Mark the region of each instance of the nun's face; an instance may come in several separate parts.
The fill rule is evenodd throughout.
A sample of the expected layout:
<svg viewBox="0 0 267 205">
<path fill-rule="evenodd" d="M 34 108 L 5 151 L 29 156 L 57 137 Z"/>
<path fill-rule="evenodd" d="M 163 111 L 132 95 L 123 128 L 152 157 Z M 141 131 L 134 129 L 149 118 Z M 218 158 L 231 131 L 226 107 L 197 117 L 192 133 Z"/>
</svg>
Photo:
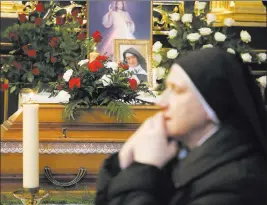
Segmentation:
<svg viewBox="0 0 267 205">
<path fill-rule="evenodd" d="M 134 67 L 138 66 L 139 62 L 138 64 L 138 60 L 136 56 L 132 55 L 127 57 L 126 56 L 127 65 L 128 63 L 129 67 Z"/>
<path fill-rule="evenodd" d="M 206 113 L 200 102 L 199 98 L 191 85 L 187 75 L 179 65 L 174 64 L 166 80 L 166 90 L 162 94 L 158 104 L 163 110 L 164 119 L 166 126 L 168 136 L 176 137 L 177 138 L 182 139 L 182 137 L 207 124 L 208 118 Z"/>
</svg>

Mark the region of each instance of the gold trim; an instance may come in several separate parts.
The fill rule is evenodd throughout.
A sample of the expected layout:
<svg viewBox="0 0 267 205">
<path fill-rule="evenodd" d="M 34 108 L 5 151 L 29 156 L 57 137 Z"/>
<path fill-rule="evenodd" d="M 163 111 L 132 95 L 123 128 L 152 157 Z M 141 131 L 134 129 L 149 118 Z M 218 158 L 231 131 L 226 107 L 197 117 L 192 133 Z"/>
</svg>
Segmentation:
<svg viewBox="0 0 267 205">
<path fill-rule="evenodd" d="M 149 40 L 139 40 L 121 39 L 115 39 L 114 42 L 114 47 L 115 49 L 114 54 L 114 58 L 116 62 L 117 62 L 121 61 L 120 56 L 120 46 L 123 45 L 142 45 L 146 46 L 147 55 L 146 57 L 147 65 L 147 69 L 148 77 L 147 75 L 148 81 L 148 86 L 152 87 L 153 81 L 152 61 L 152 48 L 151 41 Z"/>
</svg>

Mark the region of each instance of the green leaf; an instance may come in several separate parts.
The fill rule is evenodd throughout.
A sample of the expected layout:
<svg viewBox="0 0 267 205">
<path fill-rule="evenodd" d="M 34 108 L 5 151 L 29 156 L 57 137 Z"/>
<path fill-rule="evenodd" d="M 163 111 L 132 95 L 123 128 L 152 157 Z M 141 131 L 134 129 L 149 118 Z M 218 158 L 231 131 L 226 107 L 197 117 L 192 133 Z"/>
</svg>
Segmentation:
<svg viewBox="0 0 267 205">
<path fill-rule="evenodd" d="M 117 121 L 122 122 L 124 122 L 131 119 L 133 117 L 134 113 L 133 109 L 127 104 L 123 102 L 119 101 L 110 101 L 108 105 L 106 106 L 105 113 L 106 114 L 110 116 L 116 116 Z"/>
<path fill-rule="evenodd" d="M 27 79 L 29 82 L 33 82 L 34 78 L 34 75 L 30 72 L 28 72 L 27 75 Z"/>
<path fill-rule="evenodd" d="M 12 86 L 10 89 L 10 93 L 12 93 L 16 90 L 16 86 Z"/>
</svg>

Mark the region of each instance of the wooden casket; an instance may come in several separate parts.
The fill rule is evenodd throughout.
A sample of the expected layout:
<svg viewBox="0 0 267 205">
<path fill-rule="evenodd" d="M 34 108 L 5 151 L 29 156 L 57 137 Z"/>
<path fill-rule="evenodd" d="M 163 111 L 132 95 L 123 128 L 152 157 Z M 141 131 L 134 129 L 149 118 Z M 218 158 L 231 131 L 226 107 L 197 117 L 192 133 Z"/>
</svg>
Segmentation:
<svg viewBox="0 0 267 205">
<path fill-rule="evenodd" d="M 87 171 L 85 178 L 89 180 L 94 179 L 103 161 L 108 155 L 116 152 L 120 149 L 122 145 L 144 120 L 157 112 L 159 108 L 155 106 L 133 106 L 135 114 L 131 121 L 120 123 L 115 119 L 104 114 L 104 108 L 93 108 L 90 110 L 82 110 L 78 111 L 77 118 L 73 121 L 63 121 L 63 117 L 64 106 L 59 104 L 53 104 L 40 104 L 39 111 L 39 137 L 40 141 L 39 148 L 39 161 L 40 179 L 44 178 L 44 167 L 49 167 L 54 175 L 64 179 L 70 178 L 76 175 L 80 167 L 84 167 Z M 22 137 L 23 115 L 22 109 L 20 109 L 15 113 L 6 121 L 1 126 L 1 178 L 7 180 L 16 178 L 21 181 L 22 173 Z"/>
</svg>

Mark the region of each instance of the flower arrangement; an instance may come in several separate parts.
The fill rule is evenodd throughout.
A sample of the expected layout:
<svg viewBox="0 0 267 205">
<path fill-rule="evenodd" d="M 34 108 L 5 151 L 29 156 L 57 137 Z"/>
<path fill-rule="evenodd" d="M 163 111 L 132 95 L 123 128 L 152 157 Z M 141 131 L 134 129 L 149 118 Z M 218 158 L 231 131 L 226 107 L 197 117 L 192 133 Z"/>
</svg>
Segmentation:
<svg viewBox="0 0 267 205">
<path fill-rule="evenodd" d="M 88 54 L 94 50 L 96 45 L 103 39 L 99 31 L 94 32 L 91 37 L 87 37 L 85 22 L 85 13 L 84 6 L 74 5 L 64 9 L 60 7 L 58 3 L 51 2 L 37 3 L 35 1 L 25 6 L 25 13 L 19 14 L 18 19 L 19 22 L 7 28 L 4 32 L 4 36 L 8 38 L 13 44 L 14 50 L 10 52 L 11 56 L 5 60 L 1 72 L 1 77 L 2 81 L 1 86 L 2 90 L 10 89 L 10 92 L 19 92 L 25 88 L 29 88 L 33 89 L 37 92 L 45 91 L 51 93 L 51 97 L 59 95 L 67 96 L 69 100 L 63 103 L 66 105 L 64 115 L 65 119 L 74 119 L 74 113 L 80 108 L 85 108 L 89 109 L 93 106 L 106 106 L 106 113 L 109 115 L 117 115 L 117 120 L 122 121 L 132 117 L 133 111 L 129 105 L 132 103 L 145 103 L 138 98 L 139 92 L 152 93 L 144 83 L 140 83 L 137 77 L 133 73 L 128 71 L 128 66 L 124 64 L 112 62 L 108 56 L 99 56 L 95 59 L 86 59 Z M 46 14 L 44 10 L 49 10 Z"/>
<path fill-rule="evenodd" d="M 239 38 L 236 38 L 235 34 L 229 34 L 227 31 L 228 27 L 234 26 L 235 21 L 231 18 L 224 18 L 224 27 L 218 28 L 213 26 L 216 21 L 216 15 L 212 13 L 207 13 L 206 2 L 196 2 L 195 5 L 194 13 L 187 13 L 182 16 L 178 13 L 169 13 L 167 22 L 170 26 L 170 30 L 168 33 L 168 42 L 174 47 L 170 49 L 163 49 L 162 43 L 158 41 L 154 43 L 152 50 L 153 50 L 153 67 L 162 71 L 157 71 L 156 77 L 158 80 L 159 85 L 156 89 L 160 90 L 164 89 L 163 80 L 168 71 L 168 69 L 173 62 L 173 59 L 184 55 L 189 51 L 197 49 L 206 49 L 214 47 L 219 47 L 234 55 L 239 55 L 242 59 L 244 63 L 256 62 L 261 63 L 266 61 L 266 53 L 254 53 L 248 43 L 251 42 L 251 35 L 246 31 L 241 31 Z M 164 68 L 166 72 L 163 72 Z"/>
</svg>

